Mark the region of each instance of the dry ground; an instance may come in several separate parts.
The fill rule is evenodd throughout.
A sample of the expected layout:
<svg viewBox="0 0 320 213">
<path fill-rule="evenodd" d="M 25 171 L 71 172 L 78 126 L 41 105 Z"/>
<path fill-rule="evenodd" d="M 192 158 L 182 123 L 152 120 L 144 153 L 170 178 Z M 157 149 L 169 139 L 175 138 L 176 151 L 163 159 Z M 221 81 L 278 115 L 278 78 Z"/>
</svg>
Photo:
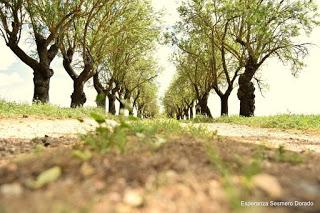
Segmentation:
<svg viewBox="0 0 320 213">
<path fill-rule="evenodd" d="M 157 148 L 139 142 L 139 137 L 130 135 L 127 153 L 123 154 L 116 152 L 105 154 L 95 154 L 90 160 L 85 160 L 74 157 L 72 150 L 83 146 L 76 135 L 95 128 L 95 124 L 91 121 L 63 120 L 55 121 L 21 119 L 19 120 L 0 120 L 0 212 L 36 212 L 174 212 L 307 212 L 320 212 L 320 171 L 317 135 L 311 135 L 270 130 L 264 130 L 234 125 L 209 124 L 211 131 L 218 129 L 218 134 L 230 137 L 214 137 L 209 142 L 220 154 L 222 161 L 230 170 L 229 176 L 223 176 L 208 154 L 208 146 L 200 139 L 185 135 L 168 137 L 166 143 Z M 236 208 L 229 203 L 239 204 L 242 199 L 248 201 L 311 201 L 315 204 L 311 207 L 269 208 Z M 55 166 L 61 167 L 62 173 L 59 179 L 46 186 L 36 189 L 30 188 L 28 182 L 34 179 L 44 171 Z M 258 152 L 263 155 L 261 162 L 261 175 L 253 176 L 255 184 L 247 184 L 244 175 L 246 168 Z M 303 158 L 303 163 L 295 163 L 277 160 L 278 149 L 271 149 L 279 144 L 290 150 L 304 152 L 297 154 Z M 259 146 L 268 144 L 272 139 L 275 143 L 271 147 Z M 304 145 L 295 145 L 300 143 Z"/>
</svg>

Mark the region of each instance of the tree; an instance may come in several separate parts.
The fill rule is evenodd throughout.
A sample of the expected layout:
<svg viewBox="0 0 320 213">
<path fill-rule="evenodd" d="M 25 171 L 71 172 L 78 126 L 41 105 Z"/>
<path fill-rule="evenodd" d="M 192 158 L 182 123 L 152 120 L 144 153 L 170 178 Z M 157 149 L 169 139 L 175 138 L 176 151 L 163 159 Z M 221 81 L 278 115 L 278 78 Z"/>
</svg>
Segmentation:
<svg viewBox="0 0 320 213">
<path fill-rule="evenodd" d="M 228 16 L 230 20 L 230 27 L 233 28 L 233 34 L 230 34 L 234 42 L 238 43 L 241 47 L 241 51 L 245 52 L 243 63 L 245 68 L 244 73 L 240 74 L 239 83 L 238 97 L 240 101 L 240 116 L 254 116 L 255 104 L 255 97 L 254 93 L 255 89 L 252 80 L 260 67 L 264 64 L 267 59 L 274 57 L 278 58 L 282 63 L 290 63 L 292 66 L 292 72 L 294 75 L 301 70 L 304 65 L 303 60 L 308 52 L 307 47 L 307 43 L 298 43 L 298 37 L 304 34 L 309 34 L 312 30 L 314 26 L 318 24 L 318 14 L 316 5 L 313 1 L 307 0 L 296 0 L 292 1 L 286 0 L 231 0 L 228 5 L 225 5 L 225 12 Z M 230 51 L 236 52 L 238 51 L 229 46 Z"/>
<path fill-rule="evenodd" d="M 141 89 L 140 88 L 145 84 L 147 84 L 153 81 L 158 75 L 157 71 L 157 67 L 155 65 L 156 63 L 153 58 L 146 59 L 142 58 L 142 59 L 136 61 L 136 63 L 132 64 L 131 65 L 132 70 L 129 71 L 124 80 L 122 86 L 123 84 L 124 92 L 124 99 L 120 100 L 124 105 L 124 108 L 129 110 L 129 114 L 133 116 L 133 110 L 137 103 L 133 100 L 137 99 L 137 94 L 138 96 Z M 134 94 L 135 92 L 136 96 L 134 98 Z"/>
<path fill-rule="evenodd" d="M 159 107 L 157 101 L 157 85 L 153 82 L 152 81 L 145 84 L 141 87 L 139 91 L 140 95 L 137 98 L 136 102 L 138 117 L 141 117 L 148 118 L 156 116 L 159 112 Z"/>
<path fill-rule="evenodd" d="M 178 120 L 186 118 L 186 119 L 193 118 L 193 109 L 194 103 L 197 97 L 194 91 L 190 85 L 190 81 L 188 81 L 187 77 L 183 75 L 182 75 L 178 72 L 174 80 L 165 94 L 165 95 L 163 99 L 163 104 L 167 113 L 168 117 L 176 117 Z"/>
<path fill-rule="evenodd" d="M 49 94 L 50 80 L 54 73 L 54 72 L 49 66 L 58 53 L 58 47 L 62 37 L 62 33 L 76 16 L 80 13 L 80 9 L 82 4 L 82 0 L 68 1 L 62 2 L 58 0 L 43 1 L 39 0 L 0 0 L 0 16 L 1 20 L 0 31 L 7 45 L 20 60 L 30 67 L 33 71 L 34 93 L 33 98 L 33 102 L 38 102 L 47 103 L 49 100 Z M 21 48 L 21 41 L 22 35 L 27 35 L 29 30 L 31 33 L 31 39 L 36 49 L 36 55 L 34 56 Z"/>
<path fill-rule="evenodd" d="M 197 100 L 196 110 L 197 114 L 201 114 L 205 116 L 212 117 L 210 110 L 208 106 L 208 100 L 209 94 L 212 88 L 212 73 L 206 68 L 201 60 L 200 55 L 187 54 L 183 54 L 175 58 L 177 69 L 178 76 L 176 81 L 180 81 L 179 87 L 183 86 L 187 88 L 180 88 L 182 89 L 186 89 L 190 91 L 190 92 L 186 94 L 191 94 L 193 99 L 192 104 Z"/>
<path fill-rule="evenodd" d="M 140 86 L 156 77 L 156 67 L 154 66 L 155 62 L 150 56 L 153 52 L 156 40 L 159 35 L 159 30 L 157 26 L 157 15 L 153 11 L 149 1 L 141 0 L 137 0 L 135 1 L 130 1 L 127 12 L 123 14 L 121 25 L 123 30 L 119 32 L 118 36 L 113 36 L 110 40 L 108 45 L 109 49 L 106 53 L 104 59 L 103 66 L 101 66 L 101 71 L 94 76 L 94 84 L 95 88 L 98 93 L 97 99 L 102 107 L 107 95 L 109 102 L 109 112 L 115 115 L 115 102 L 118 98 L 121 108 L 127 108 L 132 112 L 132 105 L 131 101 L 133 92 Z"/>
<path fill-rule="evenodd" d="M 107 51 L 109 51 L 109 44 L 111 37 L 116 36 L 119 34 L 122 15 L 127 9 L 126 1 L 114 0 L 116 1 L 92 0 L 83 4 L 84 15 L 78 19 L 74 20 L 73 24 L 65 34 L 64 38 L 65 38 L 60 47 L 63 57 L 63 65 L 66 71 L 72 79 L 74 83 L 74 90 L 71 96 L 71 107 L 82 107 L 86 101 L 86 96 L 84 92 L 84 84 L 97 73 L 99 69 L 99 66 L 103 66 L 103 61 Z M 79 53 L 78 58 L 74 58 L 76 53 Z"/>
<path fill-rule="evenodd" d="M 243 63 L 244 51 L 240 50 L 240 45 L 236 44 L 230 37 L 233 33 L 233 28 L 230 27 L 230 21 L 232 20 L 225 12 L 225 8 L 228 2 L 224 0 L 190 0 L 182 3 L 178 10 L 182 21 L 177 24 L 177 33 L 183 33 L 180 39 L 175 39 L 177 45 L 182 51 L 196 59 L 202 66 L 205 71 L 202 75 L 207 75 L 210 80 L 208 91 L 213 89 L 220 98 L 221 102 L 221 115 L 228 115 L 228 100 L 230 95 L 234 88 L 235 82 L 243 67 Z M 192 62 L 186 65 L 188 67 Z"/>
</svg>

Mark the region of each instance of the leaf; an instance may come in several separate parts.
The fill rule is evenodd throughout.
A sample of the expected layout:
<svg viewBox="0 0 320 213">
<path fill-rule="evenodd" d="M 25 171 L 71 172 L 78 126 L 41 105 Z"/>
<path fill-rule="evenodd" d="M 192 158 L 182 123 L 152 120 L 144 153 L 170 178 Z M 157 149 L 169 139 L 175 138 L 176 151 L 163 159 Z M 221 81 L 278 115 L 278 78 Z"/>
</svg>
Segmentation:
<svg viewBox="0 0 320 213">
<path fill-rule="evenodd" d="M 56 166 L 44 171 L 37 177 L 35 181 L 32 180 L 27 183 L 27 184 L 30 188 L 37 189 L 38 189 L 46 185 L 55 181 L 60 177 L 62 172 L 60 167 Z"/>
<path fill-rule="evenodd" d="M 90 114 L 93 119 L 99 124 L 101 124 L 105 122 L 105 116 L 104 116 L 100 114 L 94 113 L 92 113 Z"/>
</svg>

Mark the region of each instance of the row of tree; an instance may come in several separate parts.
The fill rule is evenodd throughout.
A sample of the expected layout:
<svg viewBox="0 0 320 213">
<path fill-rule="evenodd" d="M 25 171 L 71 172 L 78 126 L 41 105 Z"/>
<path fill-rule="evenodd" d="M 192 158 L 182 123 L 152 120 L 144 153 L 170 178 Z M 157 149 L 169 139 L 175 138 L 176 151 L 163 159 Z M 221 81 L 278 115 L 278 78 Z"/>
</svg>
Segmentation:
<svg viewBox="0 0 320 213">
<path fill-rule="evenodd" d="M 63 58 L 63 67 L 73 81 L 73 92 L 71 96 L 71 107 L 82 107 L 86 101 L 86 96 L 84 92 L 84 86 L 90 79 L 94 80 L 94 87 L 98 93 L 97 98 L 97 105 L 104 107 L 107 96 L 109 104 L 109 112 L 115 114 L 115 100 L 120 101 L 121 108 L 127 108 L 132 114 L 134 106 L 141 115 L 152 116 L 157 110 L 156 99 L 157 88 L 154 80 L 158 73 L 158 69 L 152 55 L 160 32 L 158 26 L 158 15 L 154 12 L 149 0 L 63 0 L 0 0 L 0 32 L 6 44 L 19 59 L 33 70 L 34 93 L 33 102 L 48 103 L 49 99 L 50 78 L 55 74 L 50 64 L 57 57 Z M 32 48 L 22 49 L 27 40 Z"/>
<path fill-rule="evenodd" d="M 282 62 L 291 64 L 293 74 L 296 75 L 304 66 L 303 59 L 308 54 L 307 43 L 299 42 L 300 35 L 310 34 L 313 28 L 319 24 L 319 16 L 316 4 L 311 0 L 184 0 L 178 10 L 180 17 L 180 21 L 176 23 L 172 31 L 166 34 L 166 41 L 174 46 L 175 50 L 173 58 L 177 68 L 177 74 L 163 100 L 166 111 L 169 116 L 179 118 L 192 116 L 192 108 L 196 102 L 197 113 L 211 117 L 207 102 L 210 92 L 214 91 L 219 97 L 221 101 L 221 115 L 228 115 L 228 99 L 235 87 L 239 86 L 237 95 L 240 101 L 240 116 L 254 116 L 255 104 L 255 82 L 259 85 L 261 81 L 259 73 L 263 64 L 270 58 L 277 58 Z"/>
</svg>

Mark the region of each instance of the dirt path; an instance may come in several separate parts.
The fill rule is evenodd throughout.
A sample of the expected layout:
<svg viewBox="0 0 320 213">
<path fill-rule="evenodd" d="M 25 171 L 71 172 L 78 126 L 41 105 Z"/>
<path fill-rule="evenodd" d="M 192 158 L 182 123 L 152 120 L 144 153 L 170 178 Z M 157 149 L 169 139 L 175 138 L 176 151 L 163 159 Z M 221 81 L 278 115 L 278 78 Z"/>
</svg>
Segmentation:
<svg viewBox="0 0 320 213">
<path fill-rule="evenodd" d="M 90 120 L 81 121 L 75 120 L 40 120 L 20 119 L 18 120 L 0 120 L 0 212 L 16 213 L 25 212 L 39 213 L 46 212 L 90 212 L 94 213 L 105 212 L 209 212 L 232 212 L 231 203 L 239 204 L 241 200 L 249 201 L 253 200 L 266 201 L 274 200 L 285 201 L 302 201 L 315 203 L 312 207 L 299 206 L 287 208 L 257 209 L 252 208 L 242 209 L 251 212 L 319 212 L 320 188 L 320 169 L 318 153 L 307 153 L 300 154 L 303 158 L 303 162 L 296 164 L 279 160 L 277 150 L 259 147 L 256 143 L 268 146 L 267 142 L 274 140 L 273 146 L 284 144 L 286 148 L 298 151 L 312 145 L 314 149 L 318 152 L 318 136 L 299 133 L 285 132 L 278 130 L 260 129 L 237 125 L 221 124 L 197 124 L 203 126 L 207 125 L 210 131 L 218 130 L 218 134 L 226 138 L 209 138 L 213 148 L 221 157 L 221 161 L 217 161 L 215 157 L 209 154 L 208 148 L 197 136 L 181 135 L 163 136 L 167 142 L 158 147 L 148 143 L 142 137 L 135 134 L 129 135 L 125 154 L 113 151 L 106 154 L 92 153 L 92 157 L 85 160 L 74 155 L 73 149 L 65 148 L 66 145 L 74 148 L 74 143 L 78 141 L 75 136 L 79 133 L 84 133 L 95 128 L 96 124 Z M 51 168 L 57 168 L 61 169 L 57 179 L 44 187 L 37 189 L 30 186 L 30 181 L 40 180 L 41 174 Z M 218 168 L 222 166 L 228 169 L 228 179 L 232 185 L 226 186 L 225 180 Z M 19 153 L 33 153 L 33 156 L 13 161 L 9 160 Z M 253 171 L 252 184 L 249 191 L 245 177 L 250 176 Z M 45 146 L 44 151 L 35 152 L 38 144 Z M 254 166 L 258 156 L 262 156 L 258 169 Z M 239 143 L 248 141 L 252 144 Z M 287 156 L 295 154 L 290 152 Z M 236 194 L 232 196 L 233 190 Z"/>
<path fill-rule="evenodd" d="M 217 131 L 220 136 L 232 138 L 240 142 L 250 143 L 262 145 L 272 148 L 277 148 L 281 145 L 288 150 L 297 152 L 312 151 L 320 154 L 320 135 L 305 133 L 298 131 L 286 131 L 273 129 L 257 128 L 240 125 L 217 123 L 213 123 L 211 124 L 194 124 L 202 127 L 206 127 L 211 131 Z M 6 119 L 0 120 L 0 152 L 3 145 L 3 139 L 17 139 L 30 140 L 34 138 L 48 136 L 53 138 L 66 137 L 73 137 L 80 133 L 80 134 L 95 129 L 96 124 L 93 120 L 87 119 L 81 121 L 73 119 L 63 120 L 43 120 L 28 118 L 23 119 Z"/>
<path fill-rule="evenodd" d="M 250 127 L 242 125 L 229 124 L 217 123 L 213 123 L 209 124 L 195 124 L 202 127 L 207 127 L 211 131 L 217 131 L 218 135 L 231 138 L 236 140 L 236 141 L 255 144 L 262 145 L 272 148 L 277 148 L 280 146 L 284 146 L 284 148 L 291 151 L 300 152 L 310 151 L 320 153 L 320 135 L 313 134 L 309 133 L 305 133 L 301 131 L 288 131 L 275 129 L 259 128 Z"/>
<path fill-rule="evenodd" d="M 45 120 L 30 118 L 19 118 L 17 119 L 0 119 L 0 166 L 6 164 L 10 158 L 14 158 L 17 154 L 29 153 L 39 149 L 39 145 L 42 147 L 48 147 L 52 148 L 59 147 L 70 146 L 79 141 L 78 134 L 83 134 L 90 130 L 94 130 L 97 124 L 92 120 L 88 119 L 82 120 L 71 119 L 65 120 Z"/>
<path fill-rule="evenodd" d="M 0 120 L 0 139 L 6 139 L 10 138 L 19 139 L 32 139 L 38 137 L 43 137 L 46 135 L 53 137 L 70 136 L 74 136 L 77 134 L 86 133 L 87 131 L 94 130 L 96 126 L 96 124 L 93 120 L 89 119 L 79 120 L 74 119 L 60 120 L 42 120 L 30 118 L 26 118 L 24 119 L 4 119 Z"/>
</svg>

